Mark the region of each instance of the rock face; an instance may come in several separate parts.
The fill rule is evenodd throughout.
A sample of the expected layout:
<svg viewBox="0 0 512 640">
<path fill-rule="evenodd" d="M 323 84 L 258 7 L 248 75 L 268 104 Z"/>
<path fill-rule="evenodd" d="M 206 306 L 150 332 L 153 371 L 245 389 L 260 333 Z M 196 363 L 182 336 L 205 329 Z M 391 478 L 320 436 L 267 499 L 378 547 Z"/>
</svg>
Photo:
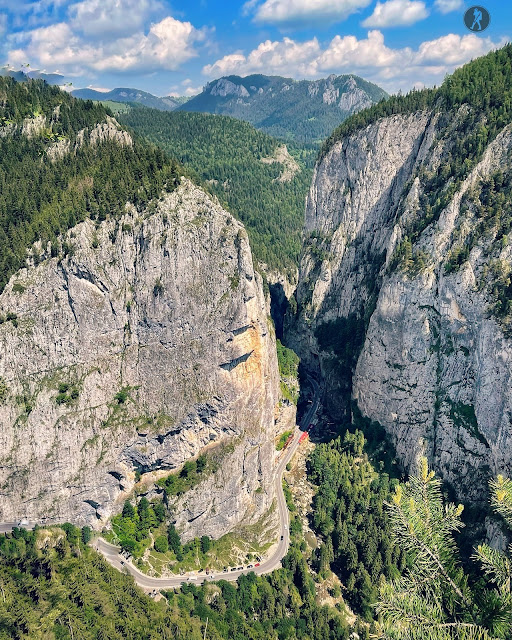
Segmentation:
<svg viewBox="0 0 512 640">
<path fill-rule="evenodd" d="M 306 208 L 305 239 L 297 292 L 298 313 L 288 338 L 305 363 L 324 379 L 326 407 L 332 416 L 341 421 L 350 419 L 351 408 L 383 426 L 391 437 L 404 468 L 409 470 L 424 451 L 433 465 L 452 486 L 459 499 L 486 502 L 488 478 L 499 473 L 512 474 L 512 344 L 507 324 L 492 312 L 497 286 L 510 270 L 512 248 L 507 236 L 501 237 L 491 225 L 480 235 L 482 213 L 490 179 L 500 170 L 508 175 L 512 146 L 512 126 L 505 128 L 485 151 L 477 165 L 455 189 L 432 224 L 425 223 L 411 245 L 404 236 L 412 221 L 426 216 L 427 177 L 435 176 L 442 166 L 444 150 L 457 138 L 457 120 L 464 117 L 463 107 L 450 124 L 442 114 L 426 111 L 383 118 L 334 144 L 316 168 Z M 452 267 L 459 248 L 468 246 L 467 254 Z"/>
<path fill-rule="evenodd" d="M 268 325 L 260 275 L 255 273 L 244 226 L 184 178 L 177 190 L 154 204 L 141 216 L 129 208 L 120 221 L 84 222 L 67 233 L 68 255 L 52 258 L 48 252 L 43 262 L 15 274 L 0 297 L 0 308 L 4 322 L 0 324 L 1 474 L 0 521 L 24 517 L 38 521 L 45 518 L 91 524 L 113 512 L 133 486 L 135 471 L 173 470 L 204 449 L 221 445 L 224 457 L 219 469 L 174 505 L 174 516 L 185 539 L 197 535 L 221 536 L 242 521 L 252 523 L 268 510 L 274 496 L 274 414 L 279 384 L 273 331 Z"/>
</svg>

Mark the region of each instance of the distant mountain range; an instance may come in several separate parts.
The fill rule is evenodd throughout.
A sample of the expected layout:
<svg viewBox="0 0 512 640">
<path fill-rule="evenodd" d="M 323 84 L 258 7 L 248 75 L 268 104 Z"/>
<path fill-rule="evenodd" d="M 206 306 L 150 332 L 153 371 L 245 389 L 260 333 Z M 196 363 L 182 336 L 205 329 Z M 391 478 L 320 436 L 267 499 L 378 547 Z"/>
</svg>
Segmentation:
<svg viewBox="0 0 512 640">
<path fill-rule="evenodd" d="M 84 89 L 78 89 L 71 92 L 74 97 L 102 101 L 110 101 L 126 103 L 138 103 L 148 107 L 157 109 L 163 111 L 173 111 L 187 100 L 186 98 L 162 97 L 158 97 L 146 92 L 137 89 L 129 88 L 116 88 L 108 92 L 103 92 L 86 88 Z"/>
<path fill-rule="evenodd" d="M 354 75 L 329 76 L 328 78 L 312 81 L 303 80 L 299 81 L 278 76 L 251 75 L 246 77 L 228 76 L 208 83 L 200 94 L 192 98 L 178 108 L 180 110 L 212 113 L 227 115 L 250 122 L 256 127 L 274 136 L 303 143 L 317 143 L 323 140 L 344 120 L 352 114 L 369 106 L 389 96 L 383 89 Z"/>
<path fill-rule="evenodd" d="M 48 74 L 38 70 L 28 70 L 24 71 L 18 70 L 13 70 L 6 67 L 0 68 L 0 76 L 7 77 L 11 77 L 19 82 L 22 82 L 28 79 L 41 79 L 52 85 L 61 85 L 65 83 L 65 78 L 63 75 L 56 73 L 52 73 Z"/>
<path fill-rule="evenodd" d="M 70 91 L 74 97 L 98 101 L 137 104 L 163 111 L 172 111 L 176 110 L 227 115 L 250 123 L 257 128 L 275 137 L 302 144 L 317 144 L 323 142 L 347 117 L 388 97 L 387 93 L 376 85 L 354 75 L 330 76 L 324 79 L 309 81 L 305 80 L 299 81 L 279 76 L 258 75 L 243 76 L 226 76 L 208 83 L 201 93 L 189 99 L 184 97 L 158 97 L 150 93 L 134 88 L 116 88 L 107 92 L 86 88 Z M 2 68 L 0 75 L 8 75 L 20 81 L 30 78 L 41 78 L 51 84 L 65 85 L 67 79 L 58 73 L 48 74 L 35 70 L 16 71 Z"/>
</svg>

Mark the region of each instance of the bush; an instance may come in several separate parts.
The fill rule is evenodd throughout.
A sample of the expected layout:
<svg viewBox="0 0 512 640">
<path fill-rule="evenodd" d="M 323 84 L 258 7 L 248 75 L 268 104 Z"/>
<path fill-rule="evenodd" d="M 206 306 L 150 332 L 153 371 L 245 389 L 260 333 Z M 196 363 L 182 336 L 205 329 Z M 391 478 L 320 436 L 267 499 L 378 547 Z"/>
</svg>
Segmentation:
<svg viewBox="0 0 512 640">
<path fill-rule="evenodd" d="M 129 501 L 125 501 L 125 503 L 122 512 L 122 517 L 127 518 L 133 518 L 135 515 L 135 510 L 133 506 Z"/>
<path fill-rule="evenodd" d="M 128 390 L 127 388 L 123 388 L 117 393 L 116 394 L 114 398 L 118 404 L 124 404 L 128 398 L 129 396 Z"/>
<path fill-rule="evenodd" d="M 205 535 L 201 537 L 200 544 L 202 553 L 206 554 L 210 549 L 211 547 L 211 541 L 209 537 Z"/>
<path fill-rule="evenodd" d="M 154 542 L 154 549 L 158 552 L 162 553 L 166 553 L 167 552 L 169 547 L 167 537 L 166 537 L 162 535 L 156 538 Z"/>
<path fill-rule="evenodd" d="M 91 540 L 92 534 L 90 527 L 86 526 L 84 526 L 81 533 L 82 541 L 85 544 L 89 544 L 87 543 Z"/>
</svg>

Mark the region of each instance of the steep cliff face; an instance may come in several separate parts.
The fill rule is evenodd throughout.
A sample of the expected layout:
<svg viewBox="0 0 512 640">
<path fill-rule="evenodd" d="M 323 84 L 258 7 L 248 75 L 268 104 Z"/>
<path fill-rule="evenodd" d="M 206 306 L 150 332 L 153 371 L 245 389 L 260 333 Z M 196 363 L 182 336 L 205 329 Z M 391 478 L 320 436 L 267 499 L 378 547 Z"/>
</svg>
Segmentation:
<svg viewBox="0 0 512 640">
<path fill-rule="evenodd" d="M 451 485 L 460 499 L 485 502 L 488 478 L 499 473 L 512 474 L 512 397 L 511 292 L 512 248 L 508 237 L 512 228 L 510 183 L 512 150 L 512 126 L 502 122 L 495 136 L 486 136 L 494 112 L 479 112 L 470 102 L 448 109 L 436 94 L 431 107 L 382 117 L 343 136 L 324 153 L 316 168 L 306 208 L 305 237 L 297 294 L 298 312 L 288 338 L 305 363 L 324 380 L 326 410 L 338 421 L 349 421 L 355 407 L 365 417 L 382 425 L 391 437 L 404 468 L 411 469 L 420 454 L 425 452 L 434 466 Z M 470 148 L 466 157 L 460 150 Z"/>
<path fill-rule="evenodd" d="M 379 275 L 393 232 L 394 220 L 401 193 L 414 168 L 428 151 L 434 130 L 434 120 L 430 113 L 417 113 L 407 116 L 397 116 L 382 120 L 362 131 L 336 144 L 316 168 L 306 206 L 304 249 L 301 260 L 297 299 L 299 310 L 298 330 L 291 335 L 294 346 L 310 369 L 319 372 L 320 368 L 330 390 L 325 399 L 328 407 L 335 413 L 348 416 L 347 394 L 351 387 L 350 371 L 345 375 L 346 358 L 336 349 L 329 349 L 344 330 L 339 318 L 353 320 L 353 327 L 349 328 L 350 338 L 357 343 L 363 338 L 365 313 L 371 312 L 379 286 Z M 332 335 L 318 343 L 316 331 L 320 325 L 330 327 Z M 326 347 L 320 359 L 321 345 Z"/>
<path fill-rule="evenodd" d="M 272 504 L 274 471 L 274 411 L 278 396 L 278 376 L 274 337 L 267 320 L 261 280 L 254 270 L 245 228 L 186 179 L 175 192 L 150 205 L 142 215 L 128 208 L 121 220 L 108 220 L 97 225 L 87 220 L 69 231 L 57 256 L 46 247 L 41 264 L 16 272 L 0 297 L 0 370 L 1 474 L 0 519 L 67 519 L 84 524 L 109 515 L 134 484 L 135 471 L 173 470 L 205 448 L 224 444 L 224 459 L 221 467 L 174 506 L 174 516 L 185 538 L 198 535 L 220 536 L 241 521 L 255 522 Z"/>
</svg>

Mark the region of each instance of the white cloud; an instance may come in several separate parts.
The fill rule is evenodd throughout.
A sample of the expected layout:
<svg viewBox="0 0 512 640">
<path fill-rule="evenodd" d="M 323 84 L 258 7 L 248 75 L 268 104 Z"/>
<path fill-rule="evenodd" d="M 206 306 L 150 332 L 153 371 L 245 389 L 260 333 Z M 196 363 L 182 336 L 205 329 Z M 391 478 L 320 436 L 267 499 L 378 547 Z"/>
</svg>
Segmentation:
<svg viewBox="0 0 512 640">
<path fill-rule="evenodd" d="M 225 56 L 213 64 L 204 67 L 203 73 L 213 77 L 231 74 L 246 75 L 252 73 L 259 73 L 285 75 L 296 74 L 307 76 L 311 74 L 311 64 L 321 53 L 321 48 L 316 38 L 299 44 L 286 36 L 282 41 L 273 42 L 269 40 L 262 43 L 246 57 L 241 52 Z"/>
<path fill-rule="evenodd" d="M 161 8 L 160 4 L 154 0 L 84 0 L 69 6 L 68 13 L 70 20 L 70 25 L 75 31 L 79 31 L 88 36 L 105 36 L 130 35 L 143 28 L 144 22 L 148 17 Z"/>
<path fill-rule="evenodd" d="M 435 6 L 442 14 L 446 14 L 453 11 L 463 8 L 463 0 L 435 0 Z"/>
<path fill-rule="evenodd" d="M 345 20 L 348 16 L 369 5 L 372 0 L 265 0 L 265 2 L 256 7 L 255 18 L 256 22 L 276 24 L 286 24 L 293 25 Z M 245 13 L 255 7 L 256 2 L 250 0 L 244 6 Z"/>
<path fill-rule="evenodd" d="M 102 71 L 138 71 L 151 72 L 161 69 L 175 70 L 197 54 L 194 44 L 206 40 L 207 30 L 197 29 L 189 22 L 182 22 L 169 16 L 152 25 L 147 33 L 138 32 L 128 37 L 110 39 L 106 37 L 98 42 L 93 43 L 86 40 L 71 29 L 70 25 L 63 22 L 15 35 L 11 41 L 22 45 L 9 51 L 8 60 L 11 64 L 20 64 L 28 60 L 44 67 L 58 67 L 69 74 L 82 75 L 85 70 Z"/>
<path fill-rule="evenodd" d="M 429 13 L 424 2 L 415 0 L 389 0 L 385 2 L 377 2 L 376 6 L 372 15 L 367 18 L 362 22 L 362 26 L 367 27 L 376 27 L 380 28 L 398 26 L 408 26 L 428 17 Z"/>
<path fill-rule="evenodd" d="M 495 43 L 489 38 L 484 38 L 471 34 L 461 36 L 452 34 L 421 43 L 416 50 L 409 47 L 395 49 L 387 46 L 380 30 L 368 31 L 367 38 L 359 39 L 351 35 L 334 37 L 326 47 L 322 47 L 316 38 L 301 43 L 288 38 L 278 41 L 266 41 L 246 55 L 240 52 L 230 54 L 203 68 L 203 73 L 211 78 L 230 74 L 245 75 L 256 73 L 283 75 L 298 78 L 319 78 L 331 74 L 354 73 L 378 84 L 389 91 L 408 90 L 414 86 L 440 84 L 447 73 L 451 73 L 455 68 L 504 44 L 505 40 Z"/>
</svg>

